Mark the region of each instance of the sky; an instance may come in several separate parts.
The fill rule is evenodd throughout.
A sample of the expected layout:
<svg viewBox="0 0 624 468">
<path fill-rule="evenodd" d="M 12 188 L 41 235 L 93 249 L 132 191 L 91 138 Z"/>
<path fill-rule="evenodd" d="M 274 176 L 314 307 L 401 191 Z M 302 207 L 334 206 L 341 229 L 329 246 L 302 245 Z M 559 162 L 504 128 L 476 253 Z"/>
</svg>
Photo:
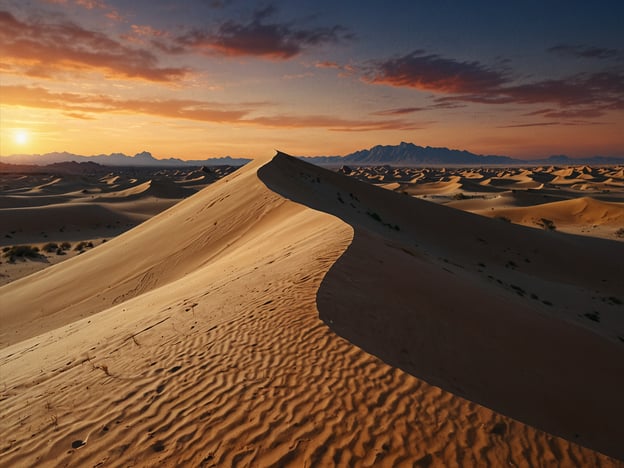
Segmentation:
<svg viewBox="0 0 624 468">
<path fill-rule="evenodd" d="M 0 155 L 65 151 L 84 155 L 149 151 L 157 158 L 259 157 L 272 155 L 276 149 L 295 155 L 342 155 L 376 145 L 395 145 L 404 141 L 423 146 L 445 147 L 532 159 L 553 154 L 624 156 L 624 1 L 457 1 L 435 0 L 356 1 L 130 0 L 1 0 L 0 5 Z"/>
</svg>

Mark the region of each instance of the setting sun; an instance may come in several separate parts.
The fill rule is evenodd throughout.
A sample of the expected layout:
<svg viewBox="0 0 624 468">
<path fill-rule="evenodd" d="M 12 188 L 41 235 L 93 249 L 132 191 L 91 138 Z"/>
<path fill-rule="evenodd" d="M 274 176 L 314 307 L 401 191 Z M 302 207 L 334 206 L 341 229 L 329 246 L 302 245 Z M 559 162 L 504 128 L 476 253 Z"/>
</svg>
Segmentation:
<svg viewBox="0 0 624 468">
<path fill-rule="evenodd" d="M 29 139 L 29 135 L 27 131 L 23 130 L 16 130 L 14 134 L 14 139 L 15 143 L 19 145 L 23 145 L 27 143 Z"/>
</svg>

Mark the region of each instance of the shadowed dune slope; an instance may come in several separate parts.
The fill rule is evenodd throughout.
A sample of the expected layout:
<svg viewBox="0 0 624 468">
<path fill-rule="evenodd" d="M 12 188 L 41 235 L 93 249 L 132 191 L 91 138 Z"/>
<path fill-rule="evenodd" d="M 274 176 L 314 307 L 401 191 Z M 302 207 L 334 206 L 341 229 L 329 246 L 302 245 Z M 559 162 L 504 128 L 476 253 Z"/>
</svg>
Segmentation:
<svg viewBox="0 0 624 468">
<path fill-rule="evenodd" d="M 0 466 L 254 466 L 265 467 L 340 466 L 618 466 L 618 461 L 577 444 L 541 431 L 458 396 L 462 394 L 518 414 L 525 408 L 511 404 L 533 386 L 504 387 L 502 402 L 495 399 L 503 383 L 518 384 L 511 371 L 526 361 L 511 361 L 505 370 L 500 355 L 513 355 L 502 341 L 513 334 L 500 318 L 508 314 L 524 347 L 532 346 L 533 336 L 526 336 L 528 323 L 564 330 L 559 344 L 567 351 L 570 330 L 576 330 L 588 356 L 602 359 L 608 350 L 619 363 L 622 355 L 612 331 L 617 319 L 610 303 L 600 302 L 601 323 L 566 316 L 565 308 L 531 305 L 508 286 L 481 276 L 469 260 L 482 255 L 496 277 L 521 282 L 541 271 L 538 293 L 556 302 L 578 288 L 589 287 L 600 297 L 613 286 L 597 277 L 583 282 L 581 274 L 552 264 L 566 249 L 531 255 L 531 264 L 507 268 L 501 263 L 511 258 L 520 264 L 522 243 L 505 252 L 498 251 L 511 231 L 499 223 L 432 205 L 361 184 L 279 154 L 270 162 L 255 161 L 132 230 L 91 251 L 1 288 L 0 405 Z M 574 399 L 592 386 L 601 395 L 579 402 L 578 441 L 617 456 L 612 423 L 615 416 L 603 414 L 620 382 L 610 373 L 621 370 L 612 361 L 588 370 L 584 358 L 577 362 Z M 518 368 L 532 384 L 548 369 L 570 383 L 569 366 L 554 349 L 555 356 L 545 356 L 536 369 Z M 589 261 L 610 243 L 588 243 L 576 255 L 594 275 L 597 261 Z M 541 236 L 526 239 L 538 249 L 552 248 L 555 240 Z M 503 306 L 488 312 L 474 312 L 472 301 Z M 605 278 L 620 278 L 615 263 L 605 261 Z M 588 434 L 599 416 L 606 425 L 591 438 Z M 556 242 L 580 247 L 577 237 L 560 237 Z M 426 376 L 454 393 L 435 387 L 413 375 Z M 549 412 L 558 430 L 570 422 Z M 461 237 L 448 232 L 448 221 L 464 230 Z M 572 302 L 584 298 L 585 289 L 568 299 Z M 575 263 L 567 256 L 560 259 L 564 268 Z M 370 352 L 409 371 L 389 366 Z M 362 349 L 336 334 L 319 317 L 328 324 Z M 587 408 L 602 412 L 591 420 Z M 542 335 L 537 335 L 538 349 L 543 350 Z M 477 362 L 489 350 L 485 365 Z M 467 367 L 461 373 L 454 359 Z M 546 375 L 546 388 L 554 386 Z"/>
<path fill-rule="evenodd" d="M 352 226 L 355 232 L 351 246 L 327 274 L 319 291 L 317 302 L 321 318 L 340 335 L 387 362 L 429 382 L 522 421 L 619 458 L 624 458 L 621 390 L 624 386 L 624 320 L 621 303 L 624 297 L 624 246 L 616 242 L 532 230 L 436 205 L 380 189 L 334 173 L 310 167 L 284 155 L 279 170 L 261 168 L 258 175 L 273 190 L 297 201 L 338 216 Z"/>
</svg>

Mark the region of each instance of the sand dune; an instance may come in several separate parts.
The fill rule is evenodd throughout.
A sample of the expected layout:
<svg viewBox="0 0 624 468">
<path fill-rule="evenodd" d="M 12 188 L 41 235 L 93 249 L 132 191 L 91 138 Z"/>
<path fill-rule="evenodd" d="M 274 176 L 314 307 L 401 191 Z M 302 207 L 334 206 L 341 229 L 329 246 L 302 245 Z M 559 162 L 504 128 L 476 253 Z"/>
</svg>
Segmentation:
<svg viewBox="0 0 624 468">
<path fill-rule="evenodd" d="M 173 181 L 165 180 L 148 180 L 140 184 L 135 185 L 131 187 L 107 193 L 94 198 L 98 201 L 113 201 L 121 199 L 128 201 L 148 196 L 157 198 L 170 199 L 182 199 L 196 192 L 196 190 L 190 188 L 186 188 L 177 184 Z"/>
<path fill-rule="evenodd" d="M 460 465 L 618 466 L 618 462 L 596 451 L 623 459 L 620 392 L 624 378 L 623 323 L 620 310 L 623 244 L 538 231 L 432 204 L 359 182 L 280 154 L 271 161 L 256 161 L 96 249 L 1 288 L 0 372 L 3 380 L 0 461 L 5 466 L 411 466 Z M 592 309 L 598 321 L 582 315 Z"/>
<path fill-rule="evenodd" d="M 602 231 L 606 231 L 605 237 L 616 232 L 619 228 L 624 227 L 624 203 L 612 203 L 604 202 L 587 197 L 573 199 L 522 207 L 475 210 L 476 213 L 491 217 L 504 218 L 518 224 L 547 228 L 550 220 L 552 228 L 573 232 L 580 230 L 594 231 L 598 228 Z"/>
<path fill-rule="evenodd" d="M 624 223 L 619 215 L 614 214 L 624 205 L 624 173 L 621 167 L 596 167 L 579 166 L 565 168 L 547 167 L 498 169 L 494 168 L 463 169 L 459 168 L 396 168 L 391 172 L 383 168 L 367 167 L 349 168 L 348 176 L 394 191 L 490 217 L 500 217 L 528 226 L 543 228 L 542 218 L 556 217 L 555 223 L 566 232 L 615 240 L 624 240 Z M 380 171 L 388 175 L 382 184 L 378 181 Z M 549 203 L 569 201 L 559 205 Z"/>
<path fill-rule="evenodd" d="M 33 245 L 39 248 L 50 242 L 59 243 L 70 242 L 74 245 L 81 242 L 92 242 L 96 244 L 122 233 L 159 213 L 234 170 L 232 167 L 216 167 L 209 169 L 175 169 L 119 168 L 110 173 L 102 175 L 103 168 L 93 173 L 75 174 L 61 173 L 57 174 L 41 173 L 45 168 L 27 176 L 13 173 L 0 173 L 0 246 Z M 73 255 L 59 257 L 52 251 L 36 261 L 9 263 L 3 260 L 0 265 L 0 285 L 42 269 L 48 265 L 59 263 Z"/>
</svg>

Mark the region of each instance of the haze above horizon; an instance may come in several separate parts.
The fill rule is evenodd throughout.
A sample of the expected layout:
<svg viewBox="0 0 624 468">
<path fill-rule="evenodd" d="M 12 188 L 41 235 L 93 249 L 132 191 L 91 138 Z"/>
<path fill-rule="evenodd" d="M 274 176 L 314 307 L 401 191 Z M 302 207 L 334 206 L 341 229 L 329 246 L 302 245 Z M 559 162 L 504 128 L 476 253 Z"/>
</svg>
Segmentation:
<svg viewBox="0 0 624 468">
<path fill-rule="evenodd" d="M 512 6 L 499 2 L 393 2 L 391 7 L 373 1 L 348 2 L 245 2 L 234 0 L 145 1 L 89 0 L 9 0 L 0 5 L 0 155 L 67 151 L 78 154 L 137 153 L 148 147 L 156 158 L 196 159 L 225 156 L 252 158 L 272 153 L 276 147 L 298 155 L 344 155 L 363 148 L 409 141 L 425 146 L 459 148 L 479 154 L 502 154 L 530 160 L 561 153 L 573 156 L 624 156 L 624 34 L 621 29 L 624 3 L 606 0 L 597 7 L 582 1 L 524 2 Z"/>
</svg>

